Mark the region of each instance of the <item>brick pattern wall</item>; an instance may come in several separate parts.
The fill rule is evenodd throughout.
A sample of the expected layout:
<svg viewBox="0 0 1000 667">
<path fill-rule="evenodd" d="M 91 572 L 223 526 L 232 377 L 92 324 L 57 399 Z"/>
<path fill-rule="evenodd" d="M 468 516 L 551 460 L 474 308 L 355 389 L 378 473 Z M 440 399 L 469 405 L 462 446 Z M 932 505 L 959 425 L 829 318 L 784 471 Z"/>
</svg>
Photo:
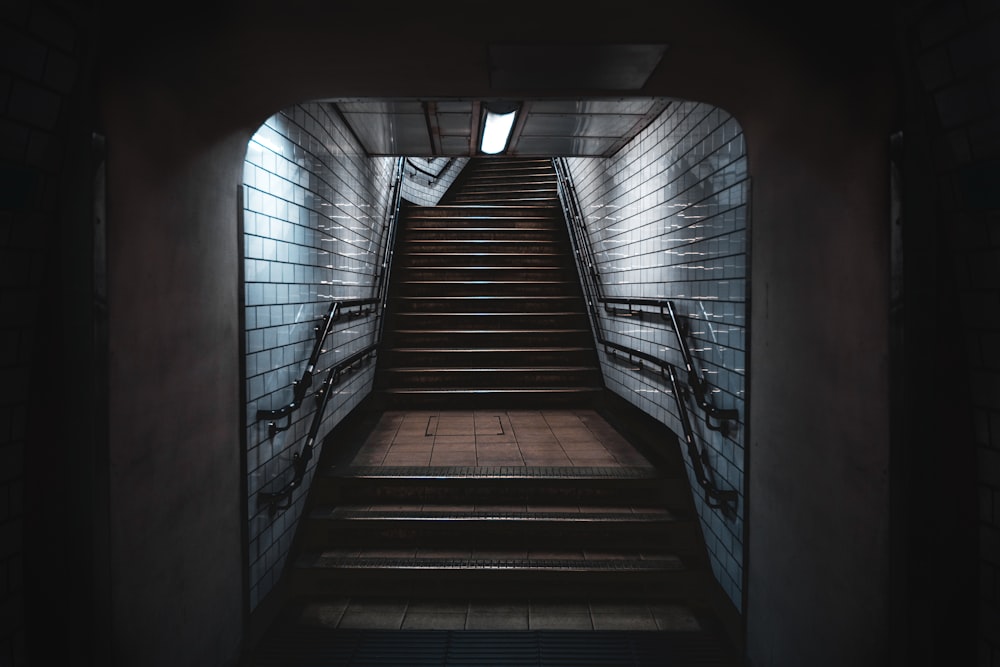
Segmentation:
<svg viewBox="0 0 1000 667">
<path fill-rule="evenodd" d="M 29 401 L 33 385 L 32 370 L 42 360 L 34 344 L 42 334 L 39 327 L 44 277 L 56 271 L 54 254 L 59 245 L 60 190 L 71 119 L 79 110 L 74 106 L 87 46 L 79 26 L 80 16 L 38 3 L 6 3 L 0 13 L 0 41 L 3 61 L 0 65 L 0 309 L 4 314 L 0 329 L 0 665 L 27 664 L 25 613 L 25 462 L 27 458 Z"/>
<path fill-rule="evenodd" d="M 994 2 L 932 2 L 913 14 L 907 26 L 907 55 L 912 61 L 920 93 L 918 111 L 925 119 L 939 227 L 951 245 L 957 296 L 961 304 L 962 330 L 961 334 L 968 376 L 978 473 L 979 526 L 979 664 L 985 667 L 1000 667 L 1000 47 L 1000 7 Z"/>
<path fill-rule="evenodd" d="M 401 196 L 406 201 L 421 206 L 432 206 L 436 205 L 461 172 L 469 158 L 407 158 L 405 162 Z"/>
<path fill-rule="evenodd" d="M 690 324 L 688 346 L 712 388 L 711 401 L 719 408 L 738 410 L 740 417 L 725 434 L 707 428 L 693 399 L 687 402 L 699 447 L 707 452 L 720 489 L 737 489 L 741 498 L 731 517 L 707 506 L 688 465 L 714 574 L 738 609 L 742 609 L 744 516 L 746 328 L 747 318 L 747 161 L 741 127 L 728 113 L 705 104 L 675 100 L 652 125 L 610 159 L 575 158 L 568 161 L 606 296 L 673 300 L 679 316 Z M 607 386 L 682 436 L 683 432 L 675 399 L 665 381 L 627 369 L 602 353 L 602 368 Z M 672 327 L 652 308 L 640 319 L 602 316 L 602 327 L 608 339 L 668 361 L 683 372 L 684 366 Z"/>
<path fill-rule="evenodd" d="M 324 436 L 371 391 L 374 363 L 370 362 L 341 379 L 328 403 L 313 456 L 302 489 L 294 493 L 292 508 L 272 514 L 258 503 L 258 491 L 278 491 L 291 477 L 292 455 L 301 450 L 313 418 L 315 402 L 309 398 L 292 415 L 289 429 L 269 436 L 267 420 L 255 421 L 257 409 L 274 410 L 292 402 L 292 382 L 300 378 L 314 345 L 314 328 L 332 301 L 373 297 L 384 240 L 393 166 L 392 158 L 367 158 L 341 120 L 326 104 L 312 103 L 291 107 L 271 117 L 255 134 L 248 147 L 244 173 L 244 254 L 247 424 L 246 429 L 249 529 L 250 608 L 255 609 L 281 576 Z M 330 334 L 315 371 L 312 392 L 320 385 L 330 367 L 375 341 L 377 317 L 371 315 L 359 318 L 341 317 Z"/>
</svg>

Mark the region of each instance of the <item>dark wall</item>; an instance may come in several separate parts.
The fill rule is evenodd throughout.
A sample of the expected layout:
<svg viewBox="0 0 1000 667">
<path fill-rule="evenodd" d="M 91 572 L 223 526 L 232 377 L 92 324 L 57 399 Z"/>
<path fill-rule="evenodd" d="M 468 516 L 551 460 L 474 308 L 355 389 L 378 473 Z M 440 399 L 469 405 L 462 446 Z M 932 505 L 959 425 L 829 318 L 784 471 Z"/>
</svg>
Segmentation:
<svg viewBox="0 0 1000 667">
<path fill-rule="evenodd" d="M 495 95 L 484 72 L 485 42 L 570 35 L 579 40 L 670 42 L 668 57 L 644 91 L 711 103 L 736 115 L 747 136 L 752 185 L 751 268 L 748 644 L 752 664 L 938 664 L 977 649 L 983 665 L 997 662 L 998 468 L 1000 409 L 995 348 L 1000 306 L 996 268 L 996 12 L 991 2 L 897 4 L 891 17 L 862 3 L 839 4 L 819 20 L 772 3 L 665 2 L 594 14 L 527 2 L 474 33 L 463 3 L 407 4 L 395 11 L 370 4 L 293 2 L 176 4 L 147 21 L 145 5 L 15 4 L 1 16 L 10 67 L 0 74 L 5 184 L 2 234 L 4 307 L 0 441 L 0 596 L 3 612 L 2 658 L 17 664 L 28 650 L 37 663 L 62 651 L 103 664 L 231 664 L 238 652 L 243 624 L 240 536 L 236 196 L 246 139 L 268 115 L 293 103 L 326 96 Z M 905 302 L 891 311 L 889 136 L 903 129 Z M 95 128 L 108 142 L 108 346 L 103 346 L 103 305 L 94 272 L 93 182 L 102 153 L 90 144 Z M 594 91 L 553 90 L 558 96 L 583 96 Z M 978 583 L 980 603 L 964 604 Z M 54 420 L 52 396 L 63 399 Z"/>
<path fill-rule="evenodd" d="M 893 312 L 897 338 L 896 370 L 897 406 L 894 441 L 894 597 L 897 609 L 894 640 L 908 649 L 898 664 L 959 664 L 1000 665 L 1000 587 L 1000 359 L 997 355 L 1000 326 L 1000 60 L 1000 3 L 971 1 L 914 3 L 897 15 L 900 74 L 905 83 L 901 142 L 896 152 L 902 169 L 902 290 Z"/>
<path fill-rule="evenodd" d="M 8 2 L 0 13 L 0 44 L 4 44 L 0 74 L 0 344 L 0 664 L 41 664 L 79 655 L 102 655 L 107 637 L 98 609 L 106 609 L 105 543 L 101 538 L 106 501 L 103 496 L 102 415 L 99 332 L 102 304 L 95 293 L 93 185 L 100 169 L 101 153 L 92 89 L 98 38 L 92 8 L 76 4 Z"/>
</svg>

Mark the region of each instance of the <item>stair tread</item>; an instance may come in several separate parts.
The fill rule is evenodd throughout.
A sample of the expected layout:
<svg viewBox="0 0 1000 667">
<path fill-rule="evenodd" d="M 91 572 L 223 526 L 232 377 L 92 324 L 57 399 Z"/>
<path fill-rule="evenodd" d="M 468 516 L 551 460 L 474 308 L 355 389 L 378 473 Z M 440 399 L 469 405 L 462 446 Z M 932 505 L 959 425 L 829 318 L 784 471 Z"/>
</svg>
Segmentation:
<svg viewBox="0 0 1000 667">
<path fill-rule="evenodd" d="M 491 372 L 527 372 L 538 371 L 542 372 L 561 371 L 569 372 L 594 370 L 597 366 L 579 366 L 552 365 L 548 366 L 515 367 L 511 366 L 488 366 L 451 367 L 429 366 L 425 367 L 417 366 L 396 367 L 385 369 L 392 372 L 411 373 L 468 373 Z"/>
<path fill-rule="evenodd" d="M 425 521 L 528 522 L 593 523 L 639 523 L 652 522 L 657 523 L 679 521 L 678 516 L 669 510 L 652 508 L 635 511 L 628 508 L 604 507 L 600 511 L 576 509 L 536 511 L 518 510 L 437 509 L 420 506 L 404 509 L 382 509 L 363 506 L 318 507 L 310 514 L 311 518 L 324 520 L 337 519 L 361 521 L 417 520 Z"/>
<path fill-rule="evenodd" d="M 342 569 L 389 569 L 396 570 L 419 569 L 443 569 L 530 570 L 617 571 L 674 571 L 686 569 L 681 557 L 667 554 L 645 557 L 633 556 L 608 552 L 599 558 L 586 558 L 584 554 L 571 551 L 547 553 L 545 557 L 526 557 L 520 551 L 491 551 L 490 557 L 420 556 L 369 555 L 363 552 L 356 555 L 346 555 L 336 551 L 304 554 L 296 561 L 296 567 Z M 374 550 L 375 555 L 380 552 L 385 550 Z"/>
<path fill-rule="evenodd" d="M 591 346 L 535 346 L 529 347 L 521 346 L 519 347 L 399 347 L 391 348 L 390 352 L 417 353 L 454 353 L 458 354 L 473 353 L 516 353 L 539 352 L 572 352 L 592 350 Z"/>
<path fill-rule="evenodd" d="M 429 315 L 436 317 L 450 317 L 454 316 L 469 317 L 488 316 L 492 317 L 501 316 L 507 317 L 522 316 L 538 317 L 553 316 L 578 316 L 584 314 L 579 311 L 505 311 L 501 312 L 487 311 L 435 311 Z M 401 312 L 397 316 L 406 317 L 426 317 L 430 314 L 420 312 Z"/>
</svg>

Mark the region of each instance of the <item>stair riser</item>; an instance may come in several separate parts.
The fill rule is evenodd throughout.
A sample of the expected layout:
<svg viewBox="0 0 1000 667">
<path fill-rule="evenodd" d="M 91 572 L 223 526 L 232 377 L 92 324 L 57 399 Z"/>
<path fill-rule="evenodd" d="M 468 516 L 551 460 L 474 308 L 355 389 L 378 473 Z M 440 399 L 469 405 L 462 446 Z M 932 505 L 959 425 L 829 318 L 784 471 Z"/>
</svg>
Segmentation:
<svg viewBox="0 0 1000 667">
<path fill-rule="evenodd" d="M 468 596 L 472 590 L 477 597 L 496 599 L 506 597 L 512 599 L 630 599 L 635 600 L 671 597 L 696 603 L 703 590 L 703 582 L 686 571 L 652 574 L 647 572 L 597 573 L 575 572 L 524 572 L 457 570 L 351 570 L 327 572 L 293 570 L 290 579 L 291 592 L 300 596 L 333 595 L 338 597 L 390 595 L 404 597 L 427 597 Z"/>
<path fill-rule="evenodd" d="M 459 255 L 477 256 L 482 253 L 502 255 L 551 255 L 572 256 L 568 245 L 552 238 L 547 240 L 512 240 L 507 238 L 484 240 L 480 238 L 457 240 L 454 234 L 448 234 L 446 238 L 408 241 L 397 248 L 395 261 L 401 263 L 411 256 L 430 253 L 442 253 L 454 256 Z"/>
<path fill-rule="evenodd" d="M 589 329 L 589 320 L 584 313 L 486 313 L 399 313 L 395 321 L 401 329 L 455 329 L 459 330 L 478 329 Z"/>
<path fill-rule="evenodd" d="M 409 313 L 476 312 L 509 313 L 514 312 L 545 312 L 578 310 L 582 312 L 585 305 L 581 297 L 574 295 L 560 295 L 555 298 L 538 298 L 534 299 L 524 296 L 513 298 L 421 298 L 417 299 L 401 298 L 392 299 L 393 312 Z"/>
<path fill-rule="evenodd" d="M 494 388 L 569 387 L 581 386 L 588 387 L 601 387 L 601 380 L 599 372 L 595 370 L 562 370 L 547 372 L 528 370 L 513 370 L 501 368 L 475 369 L 453 369 L 445 371 L 419 371 L 402 368 L 384 370 L 383 381 L 389 385 L 398 388 L 415 387 L 455 388 L 475 387 L 480 388 Z"/>
<path fill-rule="evenodd" d="M 458 368 L 463 367 L 477 368 L 497 366 L 554 366 L 558 365 L 577 366 L 594 364 L 594 351 L 590 349 L 562 352 L 527 352 L 520 350 L 512 350 L 508 352 L 453 352 L 443 351 L 431 352 L 423 351 L 410 353 L 389 351 L 380 356 L 386 368 L 393 368 L 410 366 Z"/>
<path fill-rule="evenodd" d="M 516 391 L 485 388 L 471 391 L 414 389 L 384 389 L 380 397 L 387 409 L 463 410 L 486 409 L 536 409 L 585 408 L 598 404 L 602 395 L 602 389 L 596 388 L 553 389 Z"/>
<path fill-rule="evenodd" d="M 404 504 L 495 505 L 599 505 L 611 507 L 653 506 L 660 505 L 682 507 L 687 505 L 690 493 L 684 480 L 671 478 L 639 483 L 633 480 L 585 480 L 557 479 L 544 481 L 511 479 L 466 481 L 445 479 L 429 480 L 366 479 L 340 479 L 337 483 L 325 483 L 314 487 L 317 504 L 334 506 L 388 503 Z"/>
<path fill-rule="evenodd" d="M 507 176 L 478 176 L 465 181 L 462 189 L 467 192 L 504 191 L 511 189 L 522 190 L 545 191 L 557 194 L 558 180 L 539 174 L 533 174 L 527 173 L 519 177 L 515 175 Z"/>
<path fill-rule="evenodd" d="M 585 347 L 593 345 L 593 339 L 589 330 L 538 330 L 512 331 L 484 330 L 480 332 L 447 331 L 441 332 L 424 332 L 417 330 L 396 331 L 392 338 L 394 347 L 467 348 L 494 348 L 555 347 L 562 346 Z"/>
<path fill-rule="evenodd" d="M 438 279 L 423 281 L 406 281 L 397 284 L 398 295 L 415 297 L 438 296 L 507 296 L 515 291 L 522 296 L 528 298 L 535 296 L 561 296 L 566 294 L 568 288 L 573 286 L 567 282 L 555 280 L 550 282 L 530 281 L 519 281 L 514 285 L 501 281 L 443 281 Z"/>
<path fill-rule="evenodd" d="M 399 278 L 402 282 L 411 281 L 453 281 L 458 282 L 491 280 L 506 281 L 529 281 L 538 282 L 555 280 L 569 282 L 577 276 L 564 267 L 521 267 L 517 266 L 483 267 L 429 267 L 400 267 Z"/>
<path fill-rule="evenodd" d="M 547 550 L 563 549 L 600 550 L 612 545 L 618 549 L 653 549 L 668 550 L 683 557 L 697 552 L 698 534 L 694 526 L 667 522 L 642 525 L 615 524 L 606 526 L 578 525 L 555 521 L 537 521 L 527 525 L 505 525 L 497 521 L 389 521 L 311 520 L 304 525 L 302 537 L 304 550 L 317 551 L 342 547 L 375 548 L 508 549 Z"/>
<path fill-rule="evenodd" d="M 534 179 L 547 179 L 551 181 L 554 177 L 551 163 L 542 165 L 509 165 L 501 167 L 481 167 L 474 172 L 466 174 L 461 186 L 472 185 L 482 181 L 500 181 Z"/>
<path fill-rule="evenodd" d="M 408 272 L 418 268 L 443 266 L 464 267 L 494 266 L 539 268 L 563 264 L 564 258 L 558 254 L 544 253 L 537 249 L 523 252 L 515 252 L 508 249 L 494 251 L 478 248 L 473 252 L 439 250 L 435 251 L 422 248 L 418 251 L 398 253 L 395 258 L 396 265 Z"/>
<path fill-rule="evenodd" d="M 545 217 L 552 219 L 561 220 L 562 212 L 559 206 L 551 204 L 529 204 L 479 205 L 459 204 L 455 205 L 442 205 L 431 207 L 414 207 L 402 212 L 401 217 L 407 221 L 418 222 L 423 219 L 436 218 L 480 218 L 513 219 Z"/>
<path fill-rule="evenodd" d="M 555 194 L 523 192 L 525 193 L 511 193 L 506 196 L 502 193 L 486 194 L 475 194 L 473 193 L 455 196 L 455 202 L 459 203 L 495 205 L 523 205 L 555 206 L 559 205 L 559 199 Z"/>
</svg>

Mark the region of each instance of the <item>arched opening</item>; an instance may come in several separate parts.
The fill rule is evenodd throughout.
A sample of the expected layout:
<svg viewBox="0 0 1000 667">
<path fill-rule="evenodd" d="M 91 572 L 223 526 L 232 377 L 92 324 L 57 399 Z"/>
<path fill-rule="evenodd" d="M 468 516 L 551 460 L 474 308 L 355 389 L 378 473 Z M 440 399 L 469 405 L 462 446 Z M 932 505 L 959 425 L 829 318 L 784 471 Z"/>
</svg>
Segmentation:
<svg viewBox="0 0 1000 667">
<path fill-rule="evenodd" d="M 314 398 L 329 370 L 377 338 L 380 303 L 368 312 L 364 304 L 343 311 L 332 337 L 319 347 L 313 331 L 325 329 L 331 302 L 359 300 L 376 294 L 391 232 L 384 224 L 392 217 L 394 178 L 401 176 L 401 199 L 417 206 L 434 206 L 456 181 L 475 150 L 475 102 L 355 100 L 309 102 L 284 109 L 267 120 L 250 140 L 244 171 L 243 219 L 247 489 L 250 605 L 253 610 L 270 592 L 285 569 L 323 437 L 373 389 L 376 364 L 368 364 L 336 386 L 337 397 L 321 420 L 315 453 L 300 484 L 274 506 L 273 490 L 287 488 L 315 417 Z M 736 610 L 743 607 L 744 505 L 748 218 L 749 184 L 743 129 L 729 113 L 708 104 L 665 98 L 617 100 L 537 101 L 515 130 L 509 151 L 558 159 L 574 185 L 581 235 L 595 262 L 582 273 L 597 271 L 607 301 L 594 310 L 602 339 L 648 353 L 685 373 L 680 338 L 688 343 L 711 404 L 735 414 L 728 428 L 713 428 L 711 419 L 694 418 L 691 433 L 701 457 L 687 462 L 703 533 L 710 536 L 710 569 Z M 683 437 L 685 431 L 674 388 L 656 367 L 625 364 L 609 347 L 598 349 L 606 388 Z M 733 493 L 736 501 L 723 512 L 700 492 L 694 466 L 709 468 L 713 483 Z M 668 302 L 682 315 L 682 334 L 657 305 Z M 412 151 L 447 146 L 454 155 L 428 158 Z M 685 394 L 680 399 L 697 412 L 696 400 Z M 401 165 L 394 150 L 409 155 Z M 634 302 L 624 312 L 621 300 Z"/>
</svg>

